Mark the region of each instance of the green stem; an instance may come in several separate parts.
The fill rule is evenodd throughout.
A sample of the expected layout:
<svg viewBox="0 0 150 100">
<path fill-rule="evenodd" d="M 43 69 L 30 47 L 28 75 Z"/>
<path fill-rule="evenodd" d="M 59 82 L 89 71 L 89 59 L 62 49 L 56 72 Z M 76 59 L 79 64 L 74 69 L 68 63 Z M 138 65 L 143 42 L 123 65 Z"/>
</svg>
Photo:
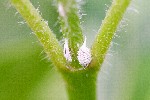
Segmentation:
<svg viewBox="0 0 150 100">
<path fill-rule="evenodd" d="M 78 62 L 77 57 L 78 45 L 81 45 L 83 42 L 82 30 L 81 29 L 80 21 L 77 7 L 78 5 L 76 1 L 77 0 L 57 0 L 57 1 L 59 16 L 62 32 L 64 36 L 64 37 L 68 39 L 70 49 L 72 57 L 72 62 L 71 66 L 76 68 L 81 67 Z"/>
<path fill-rule="evenodd" d="M 105 18 L 103 22 L 102 23 L 101 27 L 95 40 L 92 46 L 92 51 L 91 49 L 92 53 L 93 59 L 90 66 L 92 67 L 96 66 L 98 66 L 94 68 L 97 68 L 99 70 L 100 67 L 103 62 L 104 59 L 108 49 L 109 49 L 109 46 L 112 40 L 112 38 L 113 38 L 118 25 L 122 18 L 127 8 L 130 3 L 131 0 L 113 0 L 113 2 L 107 13 Z"/>
<path fill-rule="evenodd" d="M 69 100 L 96 100 L 97 96 L 96 94 L 96 90 L 97 86 L 96 88 L 97 78 L 97 73 L 95 71 L 89 70 L 82 70 L 84 71 L 73 72 L 67 75 L 65 78 L 67 82 L 66 84 L 67 90 L 69 96 Z"/>
<path fill-rule="evenodd" d="M 42 18 L 38 12 L 34 7 L 29 0 L 11 0 L 11 2 L 18 11 L 22 16 L 25 20 L 29 26 L 35 33 L 35 34 L 41 43 L 44 48 L 45 52 L 46 52 L 53 63 L 58 69 L 62 71 L 63 70 L 67 70 L 66 67 L 66 61 L 63 55 L 63 53 L 62 49 L 59 44 L 55 36 L 48 26 L 46 22 Z"/>
</svg>

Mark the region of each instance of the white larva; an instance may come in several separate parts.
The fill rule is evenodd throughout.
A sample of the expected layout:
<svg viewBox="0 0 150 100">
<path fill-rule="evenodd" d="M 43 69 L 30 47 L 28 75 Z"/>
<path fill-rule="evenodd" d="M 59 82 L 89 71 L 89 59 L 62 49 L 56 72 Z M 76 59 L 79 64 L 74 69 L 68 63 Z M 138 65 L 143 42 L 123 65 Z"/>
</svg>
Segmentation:
<svg viewBox="0 0 150 100">
<path fill-rule="evenodd" d="M 79 49 L 78 52 L 78 56 L 77 57 L 80 64 L 84 67 L 88 66 L 92 59 L 90 49 L 86 47 L 86 36 L 83 44 Z"/>
<path fill-rule="evenodd" d="M 68 39 L 65 39 L 64 47 L 64 51 L 62 52 L 64 52 L 64 56 L 68 62 L 71 62 L 72 60 L 71 55 L 69 49 L 68 43 Z"/>
</svg>

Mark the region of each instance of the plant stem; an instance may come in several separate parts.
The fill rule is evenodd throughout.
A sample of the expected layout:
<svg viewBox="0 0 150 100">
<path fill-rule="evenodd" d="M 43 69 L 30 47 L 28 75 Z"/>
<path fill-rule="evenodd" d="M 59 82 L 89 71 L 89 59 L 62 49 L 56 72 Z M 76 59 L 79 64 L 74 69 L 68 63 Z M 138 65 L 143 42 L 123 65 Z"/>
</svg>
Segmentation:
<svg viewBox="0 0 150 100">
<path fill-rule="evenodd" d="M 103 22 L 102 23 L 101 27 L 95 40 L 92 46 L 92 51 L 91 49 L 92 53 L 93 59 L 90 66 L 92 67 L 96 66 L 98 66 L 94 68 L 97 68 L 99 70 L 100 67 L 103 62 L 104 59 L 108 49 L 109 49 L 109 46 L 112 40 L 112 38 L 113 38 L 118 25 L 122 18 L 127 8 L 130 3 L 131 0 L 113 0 L 113 2 L 107 13 L 105 18 Z"/>
<path fill-rule="evenodd" d="M 66 84 L 67 90 L 69 96 L 69 100 L 96 100 L 96 87 L 97 89 L 96 85 L 97 81 L 96 83 L 97 79 L 97 73 L 95 71 L 89 70 L 90 71 L 85 70 L 83 71 L 73 72 L 66 76 L 68 77 L 65 77 L 67 82 Z"/>
<path fill-rule="evenodd" d="M 46 22 L 42 18 L 38 12 L 33 6 L 29 0 L 11 0 L 11 2 L 22 16 L 25 20 L 29 26 L 35 33 L 35 34 L 41 43 L 44 48 L 45 52 L 46 52 L 53 63 L 58 69 L 62 71 L 62 70 L 66 70 L 66 61 L 63 55 L 62 49 L 59 44 L 56 38 L 53 33 L 48 26 Z"/>
<path fill-rule="evenodd" d="M 62 34 L 63 32 L 64 37 L 68 39 L 70 51 L 71 52 L 72 60 L 71 66 L 75 68 L 81 67 L 83 66 L 80 66 L 78 61 L 77 58 L 78 45 L 81 45 L 83 42 L 82 30 L 81 29 L 80 21 L 77 7 L 78 5 L 76 1 L 77 0 L 57 0 L 57 6 L 59 14 L 59 18 L 61 26 Z"/>
</svg>

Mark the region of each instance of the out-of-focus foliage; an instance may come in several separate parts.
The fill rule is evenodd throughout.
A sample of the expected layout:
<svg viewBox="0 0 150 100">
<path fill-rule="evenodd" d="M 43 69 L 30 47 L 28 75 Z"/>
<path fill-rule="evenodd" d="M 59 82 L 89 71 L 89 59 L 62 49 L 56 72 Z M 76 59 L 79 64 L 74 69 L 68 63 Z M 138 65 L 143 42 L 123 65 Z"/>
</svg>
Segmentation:
<svg viewBox="0 0 150 100">
<path fill-rule="evenodd" d="M 34 35 L 28 27 L 24 22 L 20 15 L 16 13 L 15 9 L 12 8 L 8 2 L 9 1 L 0 0 L 0 100 L 66 100 L 67 96 L 65 91 L 64 84 L 60 76 L 50 62 L 50 61 L 45 58 L 46 57 L 41 46 Z M 109 49 L 109 54 L 106 58 L 99 75 L 98 86 L 98 94 L 99 100 L 150 100 L 150 77 L 149 79 L 150 71 L 150 63 L 149 65 L 150 57 L 150 44 L 150 28 L 150 20 L 148 20 L 150 17 L 149 7 L 150 1 L 146 0 L 133 0 L 132 4 L 128 9 L 124 17 L 125 22 L 120 25 L 129 25 L 124 28 L 119 28 L 120 32 L 116 32 L 119 37 L 114 38 L 113 46 Z M 83 0 L 82 13 L 88 14 L 81 19 L 85 22 L 82 23 L 84 32 L 88 40 L 89 47 L 92 43 L 103 18 L 105 17 L 105 13 L 108 8 L 106 5 L 110 5 L 112 0 Z M 62 37 L 59 31 L 59 26 L 57 20 L 58 15 L 54 6 L 52 0 L 31 0 L 35 6 L 39 9 L 43 17 L 48 21 L 49 25 L 54 31 L 59 39 Z M 120 45 L 116 45 L 117 42 Z"/>
</svg>

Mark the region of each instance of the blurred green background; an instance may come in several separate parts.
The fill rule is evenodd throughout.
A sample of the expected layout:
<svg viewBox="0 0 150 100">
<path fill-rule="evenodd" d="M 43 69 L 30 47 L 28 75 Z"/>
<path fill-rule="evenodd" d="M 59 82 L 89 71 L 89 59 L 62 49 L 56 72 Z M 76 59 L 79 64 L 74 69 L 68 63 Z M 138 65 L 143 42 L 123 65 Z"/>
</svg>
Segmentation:
<svg viewBox="0 0 150 100">
<path fill-rule="evenodd" d="M 47 58 L 43 51 L 42 47 L 30 29 L 22 18 L 10 4 L 8 0 L 0 0 L 0 100 L 67 100 L 67 97 L 63 82 L 60 75 L 52 64 Z M 146 0 L 133 0 L 130 6 L 126 12 L 122 21 L 119 26 L 109 51 L 100 72 L 98 80 L 98 88 L 97 90 L 98 100 L 150 100 L 150 39 L 150 5 L 149 7 L 150 1 Z M 83 13 L 88 15 L 82 17 L 82 23 L 84 35 L 86 35 L 88 40 L 89 47 L 90 47 L 98 30 L 101 23 L 104 18 L 106 11 L 111 4 L 111 0 L 81 0 L 83 4 L 81 8 Z M 45 20 L 47 20 L 50 27 L 55 32 L 58 39 L 62 39 L 61 34 L 59 31 L 60 28 L 57 20 L 58 16 L 55 6 L 54 2 L 51 0 L 30 0 L 36 8 L 39 8 L 40 12 Z"/>
</svg>

